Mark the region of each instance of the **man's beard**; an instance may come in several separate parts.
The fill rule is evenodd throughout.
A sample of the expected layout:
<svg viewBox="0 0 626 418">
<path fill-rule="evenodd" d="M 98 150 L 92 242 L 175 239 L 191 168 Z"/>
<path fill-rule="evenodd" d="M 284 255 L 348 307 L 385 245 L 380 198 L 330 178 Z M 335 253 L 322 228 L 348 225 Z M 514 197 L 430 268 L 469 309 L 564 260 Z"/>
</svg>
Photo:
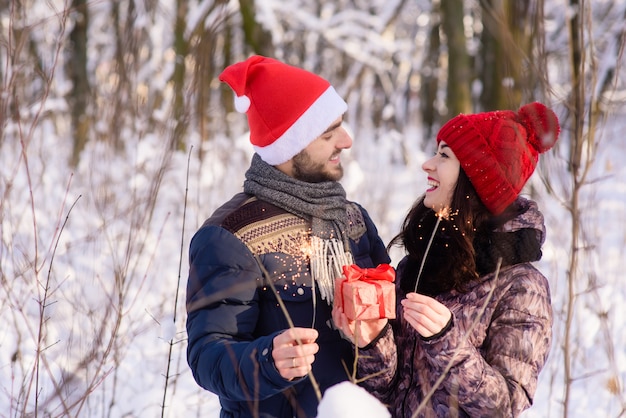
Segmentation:
<svg viewBox="0 0 626 418">
<path fill-rule="evenodd" d="M 317 183 L 327 181 L 337 181 L 341 179 L 343 175 L 343 169 L 341 165 L 338 165 L 334 173 L 326 170 L 325 163 L 314 163 L 307 152 L 303 150 L 293 157 L 293 168 L 294 178 L 295 178 L 301 181 L 312 183 Z"/>
</svg>

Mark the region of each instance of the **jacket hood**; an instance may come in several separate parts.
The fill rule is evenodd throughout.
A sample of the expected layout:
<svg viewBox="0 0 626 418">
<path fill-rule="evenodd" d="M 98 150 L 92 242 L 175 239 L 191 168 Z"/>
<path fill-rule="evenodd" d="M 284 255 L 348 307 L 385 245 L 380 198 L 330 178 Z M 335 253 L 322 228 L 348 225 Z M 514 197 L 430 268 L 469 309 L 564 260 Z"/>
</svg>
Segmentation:
<svg viewBox="0 0 626 418">
<path fill-rule="evenodd" d="M 502 267 L 541 260 L 542 254 L 541 248 L 545 238 L 545 231 L 544 218 L 538 208 L 536 203 L 528 199 L 519 197 L 516 201 L 519 210 L 518 215 L 495 230 L 490 231 L 486 230 L 477 233 L 473 241 L 475 252 L 476 271 L 481 276 L 495 271 L 500 259 Z"/>
<path fill-rule="evenodd" d="M 520 196 L 517 199 L 518 204 L 524 209 L 521 214 L 504 224 L 497 232 L 515 232 L 524 229 L 535 229 L 537 236 L 537 240 L 541 246 L 544 243 L 546 235 L 545 223 L 543 214 L 539 210 L 537 203 L 529 199 Z"/>
</svg>

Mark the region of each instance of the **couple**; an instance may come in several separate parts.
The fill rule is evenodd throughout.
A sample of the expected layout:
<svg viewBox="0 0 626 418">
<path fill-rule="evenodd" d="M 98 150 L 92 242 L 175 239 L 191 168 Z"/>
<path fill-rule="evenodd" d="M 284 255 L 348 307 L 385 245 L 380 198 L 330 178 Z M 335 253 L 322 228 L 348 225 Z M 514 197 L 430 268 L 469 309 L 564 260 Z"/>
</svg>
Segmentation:
<svg viewBox="0 0 626 418">
<path fill-rule="evenodd" d="M 530 263 L 540 259 L 545 233 L 543 218 L 535 203 L 518 195 L 534 170 L 540 153 L 547 151 L 557 140 L 560 128 L 555 114 L 539 102 L 523 106 L 517 111 L 500 111 L 456 116 L 437 133 L 437 153 L 423 164 L 429 187 L 409 212 L 399 233 L 389 245 L 402 245 L 407 252 L 396 268 L 396 320 L 350 321 L 340 309 L 333 310 L 334 278 L 342 274 L 342 265 L 355 264 L 365 269 L 390 262 L 387 250 L 366 210 L 348 199 L 339 181 L 343 173 L 339 153 L 352 146 L 352 139 L 341 124 L 348 106 L 327 81 L 307 71 L 265 57 L 254 56 L 226 68 L 219 78 L 235 92 L 235 109 L 247 115 L 254 155 L 241 192 L 217 210 L 196 233 L 190 243 L 190 269 L 187 290 L 188 363 L 198 384 L 220 397 L 221 417 L 315 417 L 318 403 L 326 389 L 349 378 L 357 345 L 356 377 L 369 377 L 360 384 L 389 408 L 392 417 L 433 416 L 475 416 L 502 417 L 517 416 L 531 405 L 539 374 L 550 351 L 552 318 L 548 280 Z"/>
</svg>

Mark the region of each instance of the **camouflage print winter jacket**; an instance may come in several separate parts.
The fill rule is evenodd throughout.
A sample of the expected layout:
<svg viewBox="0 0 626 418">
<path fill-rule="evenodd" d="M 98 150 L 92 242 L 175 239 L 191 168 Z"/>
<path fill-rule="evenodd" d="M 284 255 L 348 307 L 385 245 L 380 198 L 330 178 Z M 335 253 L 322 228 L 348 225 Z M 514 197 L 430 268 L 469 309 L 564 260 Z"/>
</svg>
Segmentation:
<svg viewBox="0 0 626 418">
<path fill-rule="evenodd" d="M 366 379 L 362 385 L 388 406 L 393 417 L 515 417 L 532 404 L 539 374 L 547 359 L 551 345 L 552 312 L 549 286 L 545 277 L 530 263 L 522 263 L 502 268 L 497 276 L 493 273 L 482 277 L 463 293 L 452 291 L 440 295 L 435 298 L 448 307 L 453 315 L 451 328 L 432 339 L 424 339 L 403 319 L 400 301 L 405 297 L 398 285 L 397 304 L 397 320 L 385 329 L 379 338 L 359 353 L 358 374 L 362 378 L 384 370 L 381 374 Z M 528 201 L 529 207 L 525 213 L 505 225 L 506 232 L 524 228 L 537 228 L 539 240 L 543 241 L 544 233 L 543 217 L 533 202 Z M 404 259 L 398 266 L 397 277 L 402 277 Z"/>
</svg>

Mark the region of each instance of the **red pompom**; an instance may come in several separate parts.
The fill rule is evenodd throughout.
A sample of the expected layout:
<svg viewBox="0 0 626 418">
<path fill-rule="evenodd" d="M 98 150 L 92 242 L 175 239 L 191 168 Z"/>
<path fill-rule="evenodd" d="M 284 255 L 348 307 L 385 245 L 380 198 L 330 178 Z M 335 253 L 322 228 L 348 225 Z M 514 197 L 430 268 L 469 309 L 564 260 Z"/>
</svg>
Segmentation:
<svg viewBox="0 0 626 418">
<path fill-rule="evenodd" d="M 525 126 L 528 131 L 528 142 L 540 153 L 546 152 L 553 147 L 557 140 L 560 132 L 560 127 L 558 119 L 554 112 L 541 103 L 534 102 L 523 106 L 518 111 L 518 115 L 521 123 Z"/>
</svg>

